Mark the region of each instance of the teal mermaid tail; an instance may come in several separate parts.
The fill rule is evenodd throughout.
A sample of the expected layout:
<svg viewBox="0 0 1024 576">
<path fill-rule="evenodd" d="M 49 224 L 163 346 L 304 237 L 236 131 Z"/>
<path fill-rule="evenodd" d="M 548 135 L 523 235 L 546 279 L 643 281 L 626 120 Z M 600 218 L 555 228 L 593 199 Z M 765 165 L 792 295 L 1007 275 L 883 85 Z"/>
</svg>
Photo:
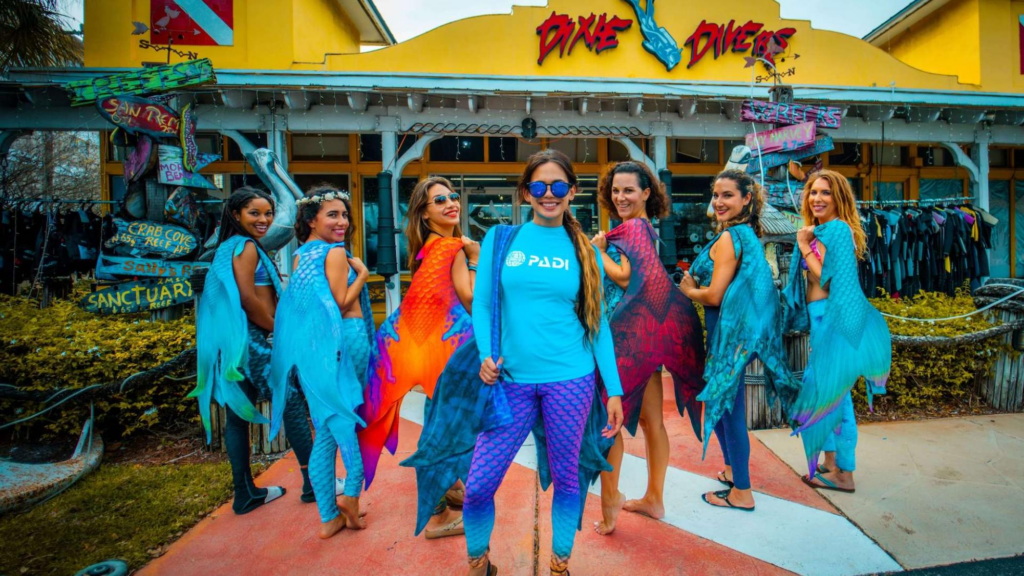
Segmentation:
<svg viewBox="0 0 1024 576">
<path fill-rule="evenodd" d="M 791 414 L 791 407 L 797 396 L 800 387 L 788 367 L 781 337 L 782 310 L 772 275 L 759 240 L 750 226 L 744 224 L 728 228 L 739 265 L 722 301 L 718 326 L 709 340 L 704 378 L 707 384 L 697 399 L 705 403 L 704 422 L 704 447 L 705 453 L 710 433 L 726 411 L 731 410 L 737 394 L 745 392 L 739 390 L 740 378 L 748 363 L 756 357 L 764 366 L 770 402 L 778 398 L 787 414 Z M 708 268 L 709 250 L 718 238 L 708 244 L 695 261 L 692 269 Z M 710 277 L 702 280 L 710 284 Z"/>
<path fill-rule="evenodd" d="M 244 420 L 255 423 L 268 423 L 267 419 L 253 406 L 238 383 L 244 381 L 249 370 L 250 352 L 249 322 L 241 305 L 239 291 L 234 276 L 233 259 L 243 251 L 246 242 L 256 242 L 244 236 L 233 236 L 220 244 L 207 275 L 197 311 L 197 386 L 187 397 L 198 399 L 201 418 L 209 444 L 211 440 L 210 423 L 210 406 L 212 401 L 229 408 Z M 258 250 L 260 261 L 269 273 L 276 291 L 281 292 L 280 280 L 275 267 L 263 250 Z"/>
<path fill-rule="evenodd" d="M 288 381 L 293 373 L 304 391 L 314 425 L 319 430 L 329 418 L 336 417 L 351 423 L 365 424 L 355 411 L 362 403 L 363 389 L 344 346 L 344 330 L 341 312 L 330 290 L 324 269 L 327 255 L 331 249 L 340 248 L 342 244 L 328 244 L 322 241 L 310 241 L 296 251 L 299 263 L 278 305 L 275 320 L 275 337 L 269 382 L 273 394 L 272 405 L 271 436 L 276 435 L 280 427 L 289 388 Z M 368 306 L 363 309 L 364 316 L 370 313 Z"/>
<path fill-rule="evenodd" d="M 790 327 L 809 326 L 811 352 L 808 364 L 814 378 L 807 378 L 790 415 L 795 422 L 795 433 L 801 435 L 808 460 L 810 475 L 814 473 L 819 453 L 827 437 L 840 426 L 841 414 L 837 409 L 842 399 L 853 387 L 862 375 L 866 380 L 868 402 L 871 407 L 874 394 L 884 394 L 891 366 L 891 336 L 884 318 L 867 300 L 860 288 L 852 233 L 847 223 L 835 220 L 815 228 L 815 236 L 827 249 L 822 270 L 821 285 L 829 288 L 829 296 L 820 325 L 808 321 L 805 280 L 800 273 L 800 254 L 794 253 L 791 269 L 791 281 L 784 294 L 787 312 L 787 323 Z"/>
</svg>

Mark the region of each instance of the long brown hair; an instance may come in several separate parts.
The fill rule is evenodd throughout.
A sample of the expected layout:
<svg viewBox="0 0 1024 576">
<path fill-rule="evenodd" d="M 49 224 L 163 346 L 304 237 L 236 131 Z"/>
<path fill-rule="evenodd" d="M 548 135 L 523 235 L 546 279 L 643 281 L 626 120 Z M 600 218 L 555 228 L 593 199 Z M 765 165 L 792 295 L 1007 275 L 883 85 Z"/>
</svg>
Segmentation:
<svg viewBox="0 0 1024 576">
<path fill-rule="evenodd" d="M 600 181 L 598 189 L 598 198 L 600 205 L 613 215 L 618 215 L 612 199 L 612 183 L 616 174 L 634 174 L 637 178 L 640 190 L 649 189 L 650 194 L 645 204 L 645 210 L 648 218 L 661 218 L 669 214 L 670 208 L 670 202 L 666 193 L 664 185 L 647 165 L 633 161 L 624 161 L 613 165 L 605 174 Z"/>
<path fill-rule="evenodd" d="M 859 261 L 863 259 L 866 251 L 866 235 L 861 224 L 860 215 L 856 208 L 856 201 L 852 190 L 846 177 L 839 173 L 831 170 L 823 169 L 811 174 L 807 179 L 803 193 L 801 213 L 806 225 L 813 226 L 820 224 L 814 216 L 810 208 L 810 192 L 814 182 L 818 179 L 824 179 L 828 182 L 831 195 L 837 211 L 837 218 L 847 223 L 852 231 L 856 255 Z"/>
<path fill-rule="evenodd" d="M 427 210 L 430 201 L 429 192 L 434 185 L 442 185 L 450 192 L 454 191 L 454 187 L 448 179 L 438 176 L 432 176 L 420 181 L 415 187 L 411 195 L 405 232 L 408 242 L 408 267 L 414 273 L 418 270 L 420 263 L 418 256 L 428 236 L 432 230 L 429 226 L 428 221 L 422 217 Z M 460 226 L 456 225 L 453 231 L 453 237 L 462 237 L 462 232 Z"/>
<path fill-rule="evenodd" d="M 746 172 L 738 170 L 724 170 L 715 176 L 712 186 L 712 194 L 714 189 L 714 184 L 723 179 L 733 180 L 739 190 L 742 197 L 751 196 L 751 202 L 746 205 L 738 217 L 725 223 L 716 222 L 716 231 L 720 232 L 732 226 L 745 223 L 750 225 L 758 237 L 762 237 L 763 229 L 761 221 L 761 216 L 765 200 L 765 194 L 763 188 Z"/>
<path fill-rule="evenodd" d="M 308 198 L 333 192 L 343 203 L 348 211 L 349 224 L 345 236 L 345 245 L 351 250 L 351 242 L 356 229 L 351 203 L 348 192 L 337 188 L 327 183 L 323 183 L 312 186 L 303 197 Z M 295 224 L 296 238 L 300 244 L 305 243 L 311 234 L 312 230 L 310 224 L 317 216 L 322 206 L 322 201 L 302 203 L 298 207 Z"/>
<path fill-rule="evenodd" d="M 596 259 L 596 254 L 578 221 L 572 215 L 571 208 L 567 208 L 563 217 L 563 226 L 574 247 L 580 266 L 580 284 L 575 303 L 575 311 L 584 329 L 586 339 L 592 343 L 600 327 L 602 308 L 602 285 L 600 273 Z M 527 186 L 537 168 L 549 162 L 558 165 L 566 175 L 569 184 L 573 187 L 577 186 L 578 180 L 569 158 L 563 153 L 554 149 L 547 149 L 533 154 L 528 158 L 526 167 L 517 184 L 517 191 L 524 200 L 528 197 Z"/>
</svg>

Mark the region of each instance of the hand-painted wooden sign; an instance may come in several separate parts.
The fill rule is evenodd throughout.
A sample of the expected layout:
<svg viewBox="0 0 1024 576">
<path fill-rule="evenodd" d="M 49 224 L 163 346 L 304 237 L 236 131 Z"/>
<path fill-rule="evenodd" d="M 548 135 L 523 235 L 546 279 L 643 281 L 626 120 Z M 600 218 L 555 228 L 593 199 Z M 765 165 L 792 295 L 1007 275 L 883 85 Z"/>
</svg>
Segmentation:
<svg viewBox="0 0 1024 576">
<path fill-rule="evenodd" d="M 175 137 L 180 137 L 181 123 L 179 114 L 170 108 L 154 101 L 134 96 L 117 96 L 97 100 L 96 104 L 101 115 L 115 125 L 131 133 L 141 133 L 158 138 Z"/>
<path fill-rule="evenodd" d="M 815 139 L 815 122 L 806 122 L 804 123 L 772 129 L 746 135 L 746 145 L 755 151 L 762 155 L 773 152 L 797 150 L 812 145 Z"/>
<path fill-rule="evenodd" d="M 164 205 L 164 220 L 170 222 L 182 225 L 190 229 L 195 229 L 199 215 L 199 211 L 197 203 L 194 196 L 188 188 L 184 187 L 178 187 L 170 195 Z"/>
<path fill-rule="evenodd" d="M 198 146 L 195 140 L 196 126 L 196 114 L 191 104 L 186 104 L 181 113 L 180 141 L 183 153 L 182 156 L 182 164 L 187 171 L 195 173 L 198 169 L 196 166 L 198 153 L 199 155 Z"/>
<path fill-rule="evenodd" d="M 791 125 L 814 121 L 819 128 L 836 129 L 840 127 L 842 115 L 841 109 L 833 107 L 778 103 L 747 100 L 742 103 L 741 112 L 741 119 L 745 121 L 763 123 L 773 123 Z"/>
<path fill-rule="evenodd" d="M 158 182 L 162 184 L 207 189 L 217 189 L 215 185 L 201 175 L 185 169 L 183 162 L 183 149 L 178 147 L 167 145 L 158 145 L 158 167 L 157 172 Z M 196 171 L 201 169 L 219 158 L 219 155 L 204 153 L 198 153 L 195 161 Z"/>
<path fill-rule="evenodd" d="M 152 167 L 154 156 L 154 147 L 153 140 L 144 134 L 140 134 L 137 139 L 136 145 L 130 148 L 127 153 L 123 162 L 125 185 L 129 186 L 140 178 L 146 172 Z"/>
<path fill-rule="evenodd" d="M 71 94 L 72 106 L 90 105 L 99 99 L 117 96 L 138 95 L 175 90 L 182 87 L 198 85 L 212 82 L 216 80 L 210 59 L 201 59 L 164 66 L 146 68 L 139 71 L 67 83 L 65 87 Z"/>
<path fill-rule="evenodd" d="M 114 218 L 116 233 L 103 244 L 105 248 L 117 254 L 138 257 L 146 255 L 153 255 L 165 257 L 179 257 L 184 256 L 194 251 L 198 244 L 196 237 L 186 229 L 178 226 L 142 220 L 129 222 L 118 218 Z"/>
<path fill-rule="evenodd" d="M 90 312 L 102 314 L 120 314 L 141 312 L 160 309 L 191 301 L 194 297 L 190 281 L 186 278 L 175 278 L 171 279 L 150 279 L 118 284 L 98 290 L 83 297 L 79 303 L 80 307 Z"/>
<path fill-rule="evenodd" d="M 786 206 L 792 208 L 794 204 L 800 206 L 804 187 L 804 183 L 795 181 L 789 181 L 791 182 L 766 180 L 763 187 L 766 193 L 768 203 L 773 205 Z"/>
<path fill-rule="evenodd" d="M 102 254 L 97 259 L 96 274 L 97 278 L 104 279 L 110 279 L 120 276 L 131 276 L 169 278 L 189 278 L 193 271 L 211 266 L 208 262 L 187 262 L 113 256 Z"/>
<path fill-rule="evenodd" d="M 759 173 L 761 169 L 767 170 L 774 167 L 786 165 L 791 160 L 797 160 L 814 156 L 830 151 L 834 149 L 834 144 L 833 140 L 830 136 L 826 135 L 817 139 L 814 144 L 805 148 L 794 151 L 772 153 L 762 156 L 753 156 L 750 163 L 747 167 L 748 174 L 755 174 Z"/>
</svg>

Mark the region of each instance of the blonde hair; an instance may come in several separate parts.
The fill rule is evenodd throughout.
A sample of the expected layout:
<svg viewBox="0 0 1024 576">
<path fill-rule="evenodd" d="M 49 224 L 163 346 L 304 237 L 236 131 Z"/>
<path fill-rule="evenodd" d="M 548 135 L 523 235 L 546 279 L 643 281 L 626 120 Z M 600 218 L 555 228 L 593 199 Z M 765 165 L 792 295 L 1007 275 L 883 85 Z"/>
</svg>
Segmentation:
<svg viewBox="0 0 1024 576">
<path fill-rule="evenodd" d="M 427 220 L 422 217 L 430 203 L 429 192 L 434 185 L 442 185 L 451 192 L 455 190 L 452 183 L 444 177 L 434 176 L 420 181 L 415 187 L 411 195 L 405 232 L 408 242 L 408 263 L 410 271 L 414 273 L 418 270 L 420 263 L 418 256 L 431 230 Z M 452 236 L 457 238 L 463 236 L 460 226 L 456 224 Z"/>
<path fill-rule="evenodd" d="M 594 250 L 588 238 L 583 232 L 580 223 L 574 218 L 570 209 L 566 209 L 563 218 L 563 226 L 574 247 L 577 258 L 580 264 L 580 284 L 575 303 L 575 311 L 584 329 L 585 337 L 592 343 L 600 328 L 603 307 L 602 296 L 603 285 Z M 517 192 L 524 198 L 528 196 L 527 186 L 536 169 L 549 162 L 558 165 L 566 175 L 569 184 L 573 187 L 577 186 L 578 180 L 569 158 L 563 153 L 554 149 L 545 149 L 528 157 L 527 165 L 517 184 Z"/>
<path fill-rule="evenodd" d="M 812 226 L 822 224 L 814 217 L 810 207 L 810 192 L 815 181 L 822 178 L 828 182 L 830 193 L 837 211 L 837 218 L 847 223 L 852 231 L 857 260 L 863 260 L 866 252 L 866 235 L 861 224 L 860 215 L 856 208 L 856 201 L 849 183 L 846 177 L 839 173 L 831 170 L 824 169 L 813 173 L 807 178 L 803 193 L 801 212 L 805 225 Z"/>
<path fill-rule="evenodd" d="M 738 217 L 726 222 L 716 222 L 715 230 L 719 233 L 730 227 L 741 224 L 749 224 L 759 238 L 763 235 L 763 226 L 761 222 L 761 217 L 766 198 L 763 188 L 746 172 L 738 170 L 725 170 L 717 174 L 712 184 L 712 194 L 714 189 L 714 184 L 723 179 L 728 179 L 735 183 L 742 197 L 751 196 L 751 202 L 745 206 Z"/>
</svg>

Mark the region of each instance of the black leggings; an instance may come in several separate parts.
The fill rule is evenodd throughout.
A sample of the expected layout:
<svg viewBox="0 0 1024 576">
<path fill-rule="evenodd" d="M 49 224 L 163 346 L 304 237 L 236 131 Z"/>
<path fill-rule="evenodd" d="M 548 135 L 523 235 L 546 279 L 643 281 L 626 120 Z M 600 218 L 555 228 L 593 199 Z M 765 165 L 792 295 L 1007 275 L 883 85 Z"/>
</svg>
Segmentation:
<svg viewBox="0 0 1024 576">
<path fill-rule="evenodd" d="M 266 489 L 258 488 L 254 484 L 250 465 L 251 445 L 249 423 L 238 416 L 230 408 L 226 410 L 225 442 L 232 471 L 234 494 L 233 510 L 240 515 L 263 504 L 267 494 Z M 303 495 L 312 495 L 312 489 L 308 475 L 307 467 L 312 447 L 312 436 L 307 418 L 305 402 L 300 394 L 292 390 L 286 403 L 283 419 L 285 435 L 296 454 L 303 477 Z M 247 397 L 254 404 L 257 400 L 257 393 L 250 380 L 239 383 Z"/>
</svg>

